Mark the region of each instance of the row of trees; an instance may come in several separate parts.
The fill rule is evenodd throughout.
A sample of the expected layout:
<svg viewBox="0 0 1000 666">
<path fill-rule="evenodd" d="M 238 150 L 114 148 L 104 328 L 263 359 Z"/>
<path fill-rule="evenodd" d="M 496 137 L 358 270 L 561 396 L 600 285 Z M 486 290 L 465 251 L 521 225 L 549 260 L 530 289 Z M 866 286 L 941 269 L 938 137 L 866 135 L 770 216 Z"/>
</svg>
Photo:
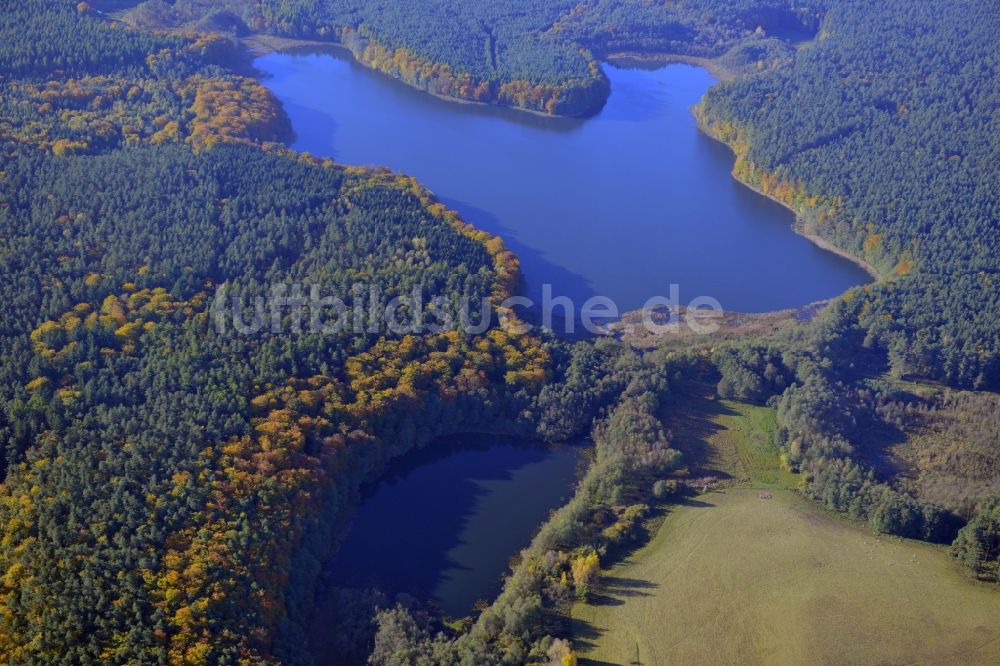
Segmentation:
<svg viewBox="0 0 1000 666">
<path fill-rule="evenodd" d="M 993 500 L 983 506 L 973 519 L 962 529 L 952 546 L 951 553 L 957 558 L 971 571 L 981 579 L 1000 585 L 1000 502 Z"/>
<path fill-rule="evenodd" d="M 993 505 L 1000 476 L 993 445 L 997 404 L 993 394 L 948 391 L 939 387 L 904 384 L 891 374 L 888 354 L 871 343 L 860 325 L 845 325 L 843 311 L 850 306 L 841 302 L 804 328 L 767 340 L 752 341 L 715 351 L 714 362 L 720 374 L 718 390 L 721 395 L 776 406 L 783 465 L 803 474 L 807 494 L 830 509 L 867 522 L 875 531 L 937 542 L 955 541 L 956 549 L 967 540 L 970 528 L 959 534 L 962 525 Z M 995 559 L 994 551 L 986 547 L 985 560 Z"/>
<path fill-rule="evenodd" d="M 670 436 L 659 419 L 662 404 L 676 389 L 667 377 L 699 375 L 709 370 L 703 360 L 685 355 L 665 358 L 658 355 L 645 358 L 608 340 L 595 347 L 580 343 L 570 350 L 557 344 L 553 355 L 566 361 L 560 374 L 531 405 L 534 423 L 561 424 L 552 433 L 568 434 L 582 428 L 585 432 L 596 416 L 592 434 L 596 456 L 569 503 L 554 513 L 535 536 L 529 547 L 520 553 L 499 597 L 461 633 L 436 631 L 434 620 L 418 608 L 382 603 L 377 615 L 371 664 L 452 663 L 502 664 L 519 663 L 576 663 L 570 643 L 554 637 L 568 634 L 562 611 L 575 598 L 586 598 L 600 577 L 600 561 L 614 558 L 644 534 L 643 524 L 651 505 L 677 485 L 666 481 L 680 465 L 682 454 L 670 447 Z M 578 420 L 579 426 L 569 426 L 570 418 Z"/>
<path fill-rule="evenodd" d="M 776 406 L 783 466 L 803 473 L 807 493 L 828 508 L 868 522 L 875 531 L 940 542 L 950 541 L 961 524 L 960 518 L 932 501 L 915 498 L 892 482 L 894 470 L 887 463 L 890 453 L 885 449 L 901 431 L 883 417 L 879 407 L 900 394 L 880 377 L 886 366 L 884 354 L 865 348 L 862 331 L 842 326 L 838 312 L 843 306 L 831 308 L 810 326 L 778 341 L 752 342 L 715 352 L 715 363 L 721 375 L 718 386 L 720 395 Z"/>
</svg>

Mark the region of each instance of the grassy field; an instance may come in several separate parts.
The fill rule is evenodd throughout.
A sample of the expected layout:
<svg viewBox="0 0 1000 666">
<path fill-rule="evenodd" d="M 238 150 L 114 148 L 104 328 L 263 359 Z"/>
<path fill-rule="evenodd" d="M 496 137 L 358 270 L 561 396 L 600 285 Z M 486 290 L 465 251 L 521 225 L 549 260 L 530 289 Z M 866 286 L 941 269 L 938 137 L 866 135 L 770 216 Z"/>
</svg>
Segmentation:
<svg viewBox="0 0 1000 666">
<path fill-rule="evenodd" d="M 779 449 L 775 438 L 777 429 L 774 409 L 727 401 L 698 397 L 684 399 L 665 408 L 662 418 L 674 435 L 674 445 L 685 454 L 685 460 L 695 475 L 712 475 L 724 480 L 752 483 L 759 486 L 794 489 L 799 486 L 797 475 L 782 470 L 779 465 Z"/>
<path fill-rule="evenodd" d="M 701 454 L 702 465 L 750 481 L 700 495 L 670 512 L 650 543 L 610 571 L 589 604 L 577 604 L 574 609 L 575 643 L 585 664 L 795 664 L 1000 663 L 1000 592 L 968 581 L 958 573 L 942 547 L 872 535 L 867 529 L 828 515 L 786 488 L 795 486 L 795 476 L 777 469 L 772 414 L 766 409 L 708 400 L 687 406 L 673 431 L 679 444 Z"/>
</svg>

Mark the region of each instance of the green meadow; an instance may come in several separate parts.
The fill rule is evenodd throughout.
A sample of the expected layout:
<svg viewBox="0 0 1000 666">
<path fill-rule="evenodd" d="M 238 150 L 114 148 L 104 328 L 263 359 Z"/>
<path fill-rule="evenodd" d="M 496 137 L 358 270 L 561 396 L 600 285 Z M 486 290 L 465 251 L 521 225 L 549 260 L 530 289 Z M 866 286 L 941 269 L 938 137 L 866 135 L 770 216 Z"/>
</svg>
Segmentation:
<svg viewBox="0 0 1000 666">
<path fill-rule="evenodd" d="M 866 528 L 827 514 L 790 489 L 796 485 L 795 476 L 778 468 L 771 410 L 729 402 L 700 400 L 680 406 L 684 415 L 674 418 L 676 444 L 698 459 L 702 468 L 729 475 L 735 480 L 672 507 L 648 544 L 605 573 L 604 582 L 588 602 L 573 606 L 574 640 L 584 664 L 791 664 L 1000 663 L 1000 592 L 969 581 L 955 568 L 944 547 L 874 535 Z"/>
</svg>

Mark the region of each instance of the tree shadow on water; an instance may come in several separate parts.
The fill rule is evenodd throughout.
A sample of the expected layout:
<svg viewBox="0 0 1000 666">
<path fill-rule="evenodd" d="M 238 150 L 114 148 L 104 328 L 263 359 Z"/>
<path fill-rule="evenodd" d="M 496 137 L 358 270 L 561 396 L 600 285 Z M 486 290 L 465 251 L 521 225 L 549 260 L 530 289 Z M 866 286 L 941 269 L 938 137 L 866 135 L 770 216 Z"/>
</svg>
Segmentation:
<svg viewBox="0 0 1000 666">
<path fill-rule="evenodd" d="M 329 582 L 346 587 L 372 586 L 394 593 L 403 592 L 427 599 L 448 579 L 461 578 L 473 569 L 469 562 L 455 561 L 455 550 L 463 541 L 464 530 L 476 517 L 482 501 L 488 494 L 483 484 L 507 482 L 525 466 L 538 464 L 552 456 L 550 449 L 532 442 L 482 435 L 464 435 L 438 439 L 434 445 L 405 455 L 390 465 L 376 482 L 362 489 L 360 504 L 336 554 L 326 566 Z M 468 591 L 464 596 L 493 595 L 503 569 L 502 564 L 496 572 L 497 583 L 489 589 Z M 446 608 L 451 613 L 463 612 L 461 608 Z M 477 578 L 468 578 L 468 585 L 475 585 Z M 500 537 L 495 547 L 504 548 Z M 512 507 L 512 511 L 520 511 L 525 507 Z"/>
<path fill-rule="evenodd" d="M 283 106 L 293 128 L 289 130 L 289 141 L 297 150 L 305 150 L 317 155 L 325 156 L 335 160 L 339 157 L 336 147 L 336 137 L 338 130 L 338 124 L 330 113 L 294 102 L 284 101 Z"/>
<path fill-rule="evenodd" d="M 438 197 L 442 203 L 459 213 L 464 220 L 477 228 L 502 237 L 507 248 L 516 254 L 524 272 L 529 277 L 526 283 L 523 276 L 520 292 L 534 301 L 535 305 L 523 313 L 527 321 L 538 324 L 541 320 L 541 309 L 542 285 L 551 284 L 553 297 L 565 296 L 572 300 L 576 309 L 574 330 L 578 332 L 583 329 L 579 311 L 585 301 L 596 295 L 591 282 L 585 277 L 553 262 L 541 251 L 526 245 L 518 239 L 517 231 L 507 226 L 493 213 L 466 202 L 445 197 Z M 566 330 L 562 324 L 563 308 L 556 307 L 553 313 L 553 328 L 560 331 Z"/>
</svg>

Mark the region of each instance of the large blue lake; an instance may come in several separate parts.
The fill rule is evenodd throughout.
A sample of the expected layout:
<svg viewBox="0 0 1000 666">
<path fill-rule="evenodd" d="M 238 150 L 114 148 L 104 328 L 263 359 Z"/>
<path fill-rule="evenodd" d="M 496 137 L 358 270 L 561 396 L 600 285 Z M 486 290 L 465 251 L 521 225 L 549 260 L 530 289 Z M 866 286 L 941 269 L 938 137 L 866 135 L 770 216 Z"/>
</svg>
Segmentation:
<svg viewBox="0 0 1000 666">
<path fill-rule="evenodd" d="M 527 294 L 537 301 L 544 283 L 552 284 L 552 292 L 582 301 L 595 294 L 611 297 L 622 311 L 638 308 L 651 296 L 667 294 L 670 283 L 679 284 L 682 303 L 702 295 L 715 297 L 726 309 L 752 312 L 794 307 L 836 295 L 870 278 L 855 264 L 819 248 L 793 232 L 791 212 L 734 181 L 730 175 L 733 159 L 728 149 L 700 133 L 689 110 L 715 81 L 703 68 L 677 64 L 651 70 L 605 66 L 613 88 L 607 106 L 595 117 L 584 120 L 542 118 L 515 111 L 443 101 L 370 71 L 343 55 L 327 53 L 282 54 L 262 56 L 255 65 L 266 74 L 264 82 L 284 104 L 297 135 L 293 147 L 347 163 L 384 166 L 414 176 L 476 227 L 500 234 L 521 258 Z"/>
</svg>

